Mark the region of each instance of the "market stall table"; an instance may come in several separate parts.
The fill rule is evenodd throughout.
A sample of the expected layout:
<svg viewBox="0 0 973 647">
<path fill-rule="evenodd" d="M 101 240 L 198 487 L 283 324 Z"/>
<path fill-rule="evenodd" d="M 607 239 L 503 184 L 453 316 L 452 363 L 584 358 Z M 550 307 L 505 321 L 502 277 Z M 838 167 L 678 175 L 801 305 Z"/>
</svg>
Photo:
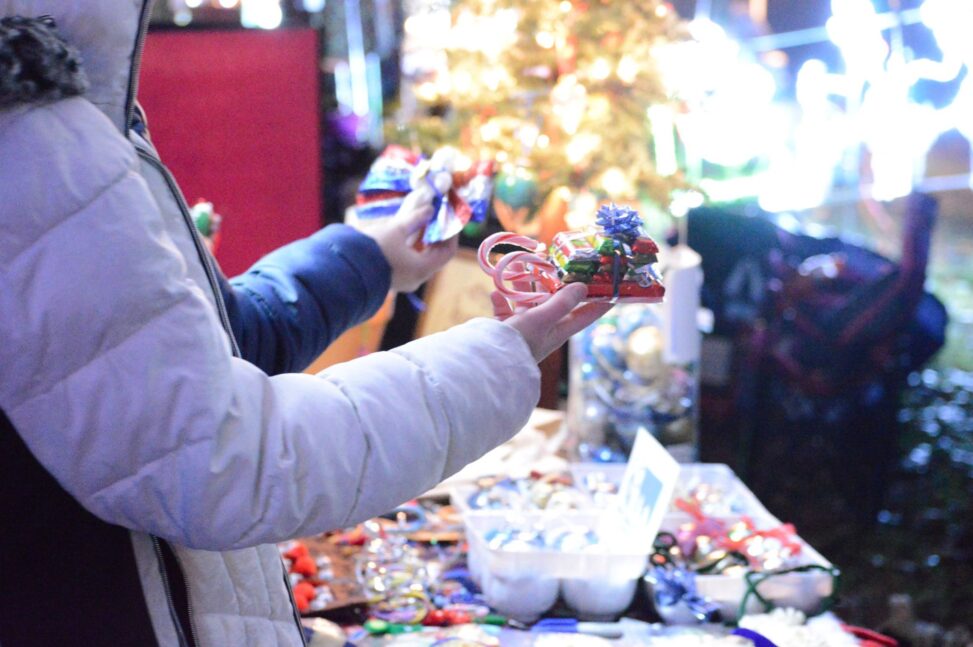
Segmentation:
<svg viewBox="0 0 973 647">
<path fill-rule="evenodd" d="M 695 605 L 721 613 L 724 620 L 753 624 L 763 631 L 834 632 L 822 645 L 864 645 L 841 628 L 841 623 L 827 613 L 809 621 L 794 606 L 814 615 L 826 605 L 834 591 L 837 570 L 793 531 L 771 515 L 726 465 L 683 465 L 676 500 L 665 516 L 661 538 L 643 551 L 630 591 L 608 588 L 598 578 L 583 580 L 584 560 L 601 565 L 587 575 L 618 570 L 618 562 L 596 561 L 577 544 L 561 555 L 552 554 L 551 546 L 510 545 L 525 538 L 501 526 L 527 522 L 527 529 L 537 530 L 542 520 L 577 523 L 610 506 L 625 466 L 586 464 L 551 473 L 512 477 L 504 474 L 452 482 L 448 500 L 441 489 L 421 501 L 408 503 L 386 516 L 351 529 L 282 546 L 284 556 L 299 557 L 298 545 L 306 547 L 305 573 L 291 573 L 296 587 L 306 580 L 326 591 L 305 599 L 305 613 L 338 621 L 345 626 L 347 642 L 354 645 L 513 645 L 752 645 L 753 640 L 729 636 L 732 626 L 715 623 L 667 628 L 659 619 L 677 620 Z M 725 563 L 725 572 L 709 571 L 693 562 L 695 589 L 677 594 L 660 607 L 660 583 L 652 579 L 652 569 L 666 565 L 659 555 L 679 552 L 678 544 L 690 541 L 697 547 L 717 537 L 717 530 L 739 544 L 751 561 Z M 587 594 L 593 603 L 612 591 L 622 596 L 608 612 L 578 604 L 578 595 Z M 505 566 L 521 572 L 510 587 L 498 594 L 494 581 Z M 748 571 L 768 573 L 797 566 L 796 571 L 769 578 L 764 584 L 749 586 Z M 789 608 L 772 616 L 760 615 L 773 605 Z M 596 634 L 569 632 L 580 617 L 582 631 L 594 629 Z M 567 533 L 560 540 L 577 542 L 579 535 Z M 551 591 L 549 601 L 540 599 L 540 589 Z M 800 556 L 795 560 L 778 563 L 772 560 Z M 310 563 L 318 566 L 317 572 L 306 572 Z M 641 578 L 648 561 L 649 577 Z"/>
</svg>

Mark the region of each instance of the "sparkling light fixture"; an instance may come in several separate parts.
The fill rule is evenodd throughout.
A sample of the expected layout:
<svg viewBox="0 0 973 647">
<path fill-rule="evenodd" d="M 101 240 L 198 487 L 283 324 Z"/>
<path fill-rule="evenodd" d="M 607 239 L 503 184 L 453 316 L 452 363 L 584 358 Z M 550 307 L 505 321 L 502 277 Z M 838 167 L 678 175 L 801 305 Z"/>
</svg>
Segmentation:
<svg viewBox="0 0 973 647">
<path fill-rule="evenodd" d="M 241 9 L 241 23 L 245 28 L 276 29 L 282 24 L 283 14 L 279 0 L 242 0 Z"/>
</svg>

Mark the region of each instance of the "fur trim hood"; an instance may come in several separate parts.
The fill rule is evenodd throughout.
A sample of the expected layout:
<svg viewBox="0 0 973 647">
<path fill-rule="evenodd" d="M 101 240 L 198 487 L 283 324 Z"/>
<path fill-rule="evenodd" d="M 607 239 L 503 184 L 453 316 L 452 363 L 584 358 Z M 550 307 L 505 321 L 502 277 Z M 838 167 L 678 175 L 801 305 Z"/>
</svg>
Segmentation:
<svg viewBox="0 0 973 647">
<path fill-rule="evenodd" d="M 125 132 L 134 104 L 138 66 L 152 0 L 0 0 L 0 17 L 3 21 L 0 31 L 0 108 L 25 102 L 51 100 L 84 92 L 87 80 L 86 97 L 103 111 L 121 131 Z"/>
<path fill-rule="evenodd" d="M 80 55 L 76 49 L 67 45 L 57 31 L 55 22 L 51 17 L 29 18 L 10 16 L 0 18 L 0 108 L 9 107 L 24 103 L 54 100 L 83 93 L 88 85 L 80 66 Z"/>
</svg>

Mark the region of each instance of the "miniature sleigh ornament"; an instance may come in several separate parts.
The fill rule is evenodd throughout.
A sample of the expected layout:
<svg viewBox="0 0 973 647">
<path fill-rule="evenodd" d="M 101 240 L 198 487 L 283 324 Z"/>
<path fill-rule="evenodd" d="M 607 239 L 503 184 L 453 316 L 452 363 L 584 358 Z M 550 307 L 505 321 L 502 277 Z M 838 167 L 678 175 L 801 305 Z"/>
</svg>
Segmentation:
<svg viewBox="0 0 973 647">
<path fill-rule="evenodd" d="M 528 237 L 508 232 L 497 233 L 484 240 L 479 249 L 478 260 L 483 271 L 492 277 L 496 290 L 511 303 L 515 310 L 523 310 L 543 303 L 566 284 L 578 282 L 588 285 L 587 302 L 604 301 L 630 303 L 657 303 L 663 300 L 665 289 L 652 266 L 657 260 L 658 246 L 645 232 L 639 214 L 633 209 L 612 204 L 600 207 L 596 219 L 596 225 L 585 229 L 557 233 L 547 251 L 542 243 Z"/>
</svg>

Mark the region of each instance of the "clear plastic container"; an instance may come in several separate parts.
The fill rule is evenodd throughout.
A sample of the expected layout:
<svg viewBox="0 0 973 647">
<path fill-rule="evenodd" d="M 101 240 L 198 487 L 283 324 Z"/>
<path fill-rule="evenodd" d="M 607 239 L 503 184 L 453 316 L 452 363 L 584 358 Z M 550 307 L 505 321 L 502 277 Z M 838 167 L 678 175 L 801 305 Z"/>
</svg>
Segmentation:
<svg viewBox="0 0 973 647">
<path fill-rule="evenodd" d="M 597 529 L 602 521 L 600 515 L 593 513 L 568 513 L 484 511 L 480 514 L 465 516 L 465 522 L 469 547 L 468 562 L 471 574 L 481 587 L 486 601 L 498 611 L 522 622 L 532 622 L 554 605 L 560 593 L 567 605 L 583 619 L 604 620 L 615 618 L 629 606 L 636 590 L 638 580 L 644 572 L 651 547 L 626 545 L 623 541 L 598 546 L 597 550 L 563 551 L 549 548 L 526 550 L 490 546 L 488 538 L 492 531 L 514 527 L 527 529 L 542 526 L 556 530 L 558 526 Z"/>
<path fill-rule="evenodd" d="M 707 514 L 732 515 L 771 515 L 761 502 L 727 465 L 714 463 L 681 464 L 671 512 L 678 512 L 674 501 L 678 499 L 698 499 Z M 610 505 L 611 497 L 602 496 L 598 489 L 598 483 L 603 482 L 612 485 L 617 492 L 625 472 L 625 464 L 603 463 L 573 463 L 569 466 L 572 478 L 580 489 L 584 491 L 595 509 L 603 509 Z"/>
<path fill-rule="evenodd" d="M 569 351 L 569 392 L 567 418 L 568 451 L 576 460 L 614 460 L 627 458 L 639 430 L 647 430 L 681 463 L 692 462 L 697 456 L 698 361 L 680 362 L 667 357 L 662 305 L 622 304 L 570 340 Z"/>
<path fill-rule="evenodd" d="M 483 590 L 486 601 L 498 611 L 520 621 L 531 622 L 554 606 L 559 597 L 583 619 L 605 620 L 615 618 L 629 606 L 646 566 L 651 547 L 619 544 L 601 552 L 570 552 L 554 550 L 512 550 L 488 545 L 491 531 L 513 527 L 525 529 L 541 526 L 585 526 L 596 530 L 611 502 L 606 497 L 586 495 L 587 506 L 575 511 L 470 509 L 467 501 L 476 488 L 471 485 L 452 488 L 453 503 L 463 514 L 469 546 L 469 568 Z M 705 486 L 714 497 L 698 499 L 708 516 L 732 521 L 747 516 L 762 530 L 781 525 L 727 465 L 698 463 L 681 465 L 675 498 L 688 498 Z M 821 602 L 833 592 L 832 575 L 823 569 L 771 577 L 759 585 L 761 596 L 779 606 L 790 606 L 812 614 L 819 609 Z M 695 576 L 698 593 L 718 604 L 725 619 L 735 619 L 748 586 L 743 574 L 700 575 Z M 576 484 L 590 481 L 620 484 L 626 466 L 617 464 L 579 463 L 569 467 Z M 801 549 L 797 562 L 832 569 L 831 563 L 799 537 Z M 681 524 L 693 520 L 689 514 L 672 507 L 663 520 L 662 530 L 675 533 Z M 752 595 L 746 612 L 758 612 L 764 609 Z"/>
<path fill-rule="evenodd" d="M 474 483 L 459 483 L 449 489 L 451 503 L 463 516 L 515 511 L 520 512 L 549 512 L 553 514 L 590 511 L 599 507 L 598 503 L 589 493 L 578 487 L 569 487 L 548 497 L 541 493 L 532 498 L 531 494 L 520 490 L 518 496 L 512 497 L 510 505 L 498 505 L 494 507 L 476 507 L 470 500 L 481 490 Z M 543 505 L 539 503 L 538 498 L 544 498 Z M 521 486 L 527 479 L 520 479 Z"/>
<path fill-rule="evenodd" d="M 820 612 L 822 602 L 834 592 L 834 583 L 831 571 L 832 564 L 804 540 L 797 536 L 800 552 L 794 563 L 802 566 L 813 565 L 820 569 L 771 576 L 758 584 L 757 589 L 762 597 L 775 606 L 795 608 L 811 615 Z M 747 583 L 745 574 L 696 574 L 695 581 L 698 594 L 719 605 L 723 621 L 732 621 L 738 618 L 741 604 L 747 592 Z M 769 529 L 782 525 L 779 520 L 766 512 L 747 513 L 758 529 Z M 691 518 L 683 513 L 670 513 L 663 522 L 661 530 L 674 533 Z M 755 596 L 750 595 L 744 613 L 760 613 L 766 610 Z M 653 599 L 650 581 L 644 580 L 650 599 Z M 730 523 L 740 517 L 725 518 Z M 665 610 L 657 609 L 664 618 Z"/>
</svg>

